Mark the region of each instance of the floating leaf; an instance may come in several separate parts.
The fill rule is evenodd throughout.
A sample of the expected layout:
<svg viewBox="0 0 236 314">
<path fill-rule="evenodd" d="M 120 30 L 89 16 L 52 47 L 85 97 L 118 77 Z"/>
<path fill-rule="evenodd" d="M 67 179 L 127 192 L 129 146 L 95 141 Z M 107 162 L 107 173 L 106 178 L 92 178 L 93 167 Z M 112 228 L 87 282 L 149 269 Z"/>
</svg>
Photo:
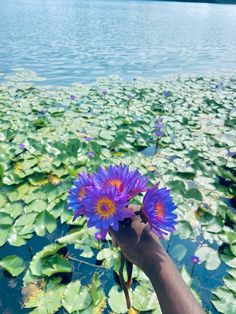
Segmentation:
<svg viewBox="0 0 236 314">
<path fill-rule="evenodd" d="M 60 287 L 55 287 L 51 290 L 45 291 L 40 289 L 40 290 L 36 292 L 36 295 L 31 296 L 27 302 L 25 303 L 24 307 L 29 308 L 36 308 L 30 313 L 39 314 L 46 314 L 50 313 L 52 314 L 57 312 L 61 307 L 62 306 L 61 301 L 64 290 L 64 287 L 58 286 Z"/>
<path fill-rule="evenodd" d="M 36 217 L 34 222 L 35 230 L 36 234 L 40 236 L 44 236 L 47 231 L 50 233 L 51 233 L 55 230 L 56 226 L 56 220 L 51 214 L 46 211 L 39 213 Z"/>
<path fill-rule="evenodd" d="M 88 307 L 90 304 L 92 300 L 88 288 L 85 287 L 81 288 L 80 280 L 79 282 L 77 279 L 77 281 L 70 283 L 66 288 L 63 295 L 62 304 L 68 313 L 72 313 L 76 311 L 82 310 Z"/>
<path fill-rule="evenodd" d="M 25 265 L 23 259 L 15 255 L 11 255 L 5 257 L 0 260 L 0 267 L 1 267 L 8 272 L 13 276 L 17 276 L 24 271 L 25 267 Z"/>
<path fill-rule="evenodd" d="M 54 255 L 59 250 L 65 246 L 64 244 L 60 244 L 54 243 L 44 247 L 41 251 L 35 254 L 30 264 L 30 270 L 32 274 L 32 275 L 40 277 L 41 275 L 42 277 L 43 268 L 42 263 L 42 259 L 46 257 Z"/>
<path fill-rule="evenodd" d="M 192 233 L 193 232 L 191 224 L 188 221 L 184 220 L 183 221 L 179 221 L 176 228 L 176 232 L 174 233 L 178 234 L 179 238 L 182 239 L 188 239 Z"/>
<path fill-rule="evenodd" d="M 127 308 L 125 296 L 123 291 L 117 286 L 113 286 L 109 291 L 108 300 L 109 305 L 114 312 L 117 313 L 125 313 L 127 312 Z M 129 293 L 131 297 L 131 293 L 129 291 Z"/>
<path fill-rule="evenodd" d="M 221 262 L 217 252 L 213 248 L 206 246 L 201 246 L 195 253 L 195 255 L 199 257 L 200 262 L 198 263 L 206 262 L 206 266 L 205 264 L 206 269 L 211 270 L 217 269 L 220 265 Z"/>
<path fill-rule="evenodd" d="M 213 299 L 212 303 L 215 307 L 220 313 L 226 313 L 225 311 L 227 308 L 227 314 L 235 314 L 236 302 L 235 294 L 231 291 L 228 290 L 224 288 L 218 288 L 212 293 L 218 298 L 214 300 Z"/>
<path fill-rule="evenodd" d="M 149 311 L 158 308 L 158 303 L 156 295 L 154 291 L 153 290 L 149 290 L 147 286 L 137 286 L 134 290 L 132 294 L 132 304 L 134 308 L 140 311 Z"/>
<path fill-rule="evenodd" d="M 72 272 L 72 268 L 71 264 L 68 259 L 65 258 L 60 255 L 57 254 L 49 257 L 48 256 L 41 259 L 42 275 L 43 276 L 51 276 L 57 273 L 68 273 Z"/>
<path fill-rule="evenodd" d="M 230 267 L 235 268 L 236 268 L 236 258 L 229 249 L 228 247 L 221 255 L 220 253 L 220 257 L 223 262 Z"/>
<path fill-rule="evenodd" d="M 197 189 L 191 189 L 187 191 L 184 195 L 186 198 L 190 198 L 200 201 L 202 201 L 202 197 L 201 192 Z"/>
</svg>

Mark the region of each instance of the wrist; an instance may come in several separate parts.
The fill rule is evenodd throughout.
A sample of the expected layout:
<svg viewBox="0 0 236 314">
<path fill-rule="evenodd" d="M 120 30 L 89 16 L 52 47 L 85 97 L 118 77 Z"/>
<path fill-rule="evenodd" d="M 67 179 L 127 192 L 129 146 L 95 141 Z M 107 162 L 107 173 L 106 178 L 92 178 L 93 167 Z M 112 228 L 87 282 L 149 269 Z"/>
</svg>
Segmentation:
<svg viewBox="0 0 236 314">
<path fill-rule="evenodd" d="M 148 277 L 152 274 L 154 269 L 160 267 L 160 263 L 165 260 L 168 255 L 162 245 L 159 239 L 155 237 L 150 241 L 145 246 L 145 248 L 142 253 L 142 259 L 141 268 Z"/>
</svg>

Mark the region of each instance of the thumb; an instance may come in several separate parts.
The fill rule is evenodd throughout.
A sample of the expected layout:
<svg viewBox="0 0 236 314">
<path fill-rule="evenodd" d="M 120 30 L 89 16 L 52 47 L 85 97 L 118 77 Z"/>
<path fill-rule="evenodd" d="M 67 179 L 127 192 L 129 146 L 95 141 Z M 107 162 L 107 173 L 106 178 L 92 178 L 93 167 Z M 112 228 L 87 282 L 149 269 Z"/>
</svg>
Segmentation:
<svg viewBox="0 0 236 314">
<path fill-rule="evenodd" d="M 110 227 L 108 232 L 111 237 L 112 241 L 112 245 L 115 247 L 118 247 L 118 243 L 116 238 L 114 230 L 111 228 Z"/>
</svg>

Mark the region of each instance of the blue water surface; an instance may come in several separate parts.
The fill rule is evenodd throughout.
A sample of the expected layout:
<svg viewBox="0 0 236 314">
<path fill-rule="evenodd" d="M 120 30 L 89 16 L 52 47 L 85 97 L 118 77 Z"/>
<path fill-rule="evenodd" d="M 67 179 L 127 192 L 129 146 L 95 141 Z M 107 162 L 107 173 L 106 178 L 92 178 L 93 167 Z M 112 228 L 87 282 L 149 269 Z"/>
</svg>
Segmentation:
<svg viewBox="0 0 236 314">
<path fill-rule="evenodd" d="M 152 79 L 160 79 L 167 75 L 186 73 L 196 73 L 205 74 L 210 71 L 236 70 L 236 5 L 228 5 L 185 3 L 153 1 L 111 0 L 1 0 L 0 5 L 0 72 L 10 73 L 13 68 L 27 68 L 35 71 L 46 79 L 46 84 L 69 84 L 75 82 L 81 82 L 86 83 L 95 81 L 97 77 L 116 74 L 128 80 L 140 76 Z"/>
</svg>

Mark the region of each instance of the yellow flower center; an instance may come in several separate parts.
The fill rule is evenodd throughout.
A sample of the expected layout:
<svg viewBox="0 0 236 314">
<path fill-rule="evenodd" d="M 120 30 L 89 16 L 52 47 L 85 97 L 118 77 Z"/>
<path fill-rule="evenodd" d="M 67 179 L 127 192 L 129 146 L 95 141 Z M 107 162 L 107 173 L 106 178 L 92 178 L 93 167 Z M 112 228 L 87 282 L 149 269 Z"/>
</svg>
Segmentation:
<svg viewBox="0 0 236 314">
<path fill-rule="evenodd" d="M 78 200 L 81 201 L 85 195 L 86 193 L 86 189 L 84 185 L 79 191 L 78 194 Z"/>
<path fill-rule="evenodd" d="M 155 215 L 158 220 L 161 220 L 164 216 L 165 215 L 163 203 L 161 201 L 157 201 L 157 202 L 154 209 L 155 209 Z"/>
<path fill-rule="evenodd" d="M 107 219 L 115 213 L 116 209 L 115 203 L 111 200 L 105 197 L 101 197 L 103 198 L 99 199 L 96 205 L 95 211 L 96 209 L 96 211 L 102 218 Z"/>
<path fill-rule="evenodd" d="M 113 180 L 109 180 L 109 182 L 111 185 L 112 186 L 116 186 L 116 187 L 121 193 L 123 190 L 122 182 L 118 179 L 111 179 Z"/>
</svg>

